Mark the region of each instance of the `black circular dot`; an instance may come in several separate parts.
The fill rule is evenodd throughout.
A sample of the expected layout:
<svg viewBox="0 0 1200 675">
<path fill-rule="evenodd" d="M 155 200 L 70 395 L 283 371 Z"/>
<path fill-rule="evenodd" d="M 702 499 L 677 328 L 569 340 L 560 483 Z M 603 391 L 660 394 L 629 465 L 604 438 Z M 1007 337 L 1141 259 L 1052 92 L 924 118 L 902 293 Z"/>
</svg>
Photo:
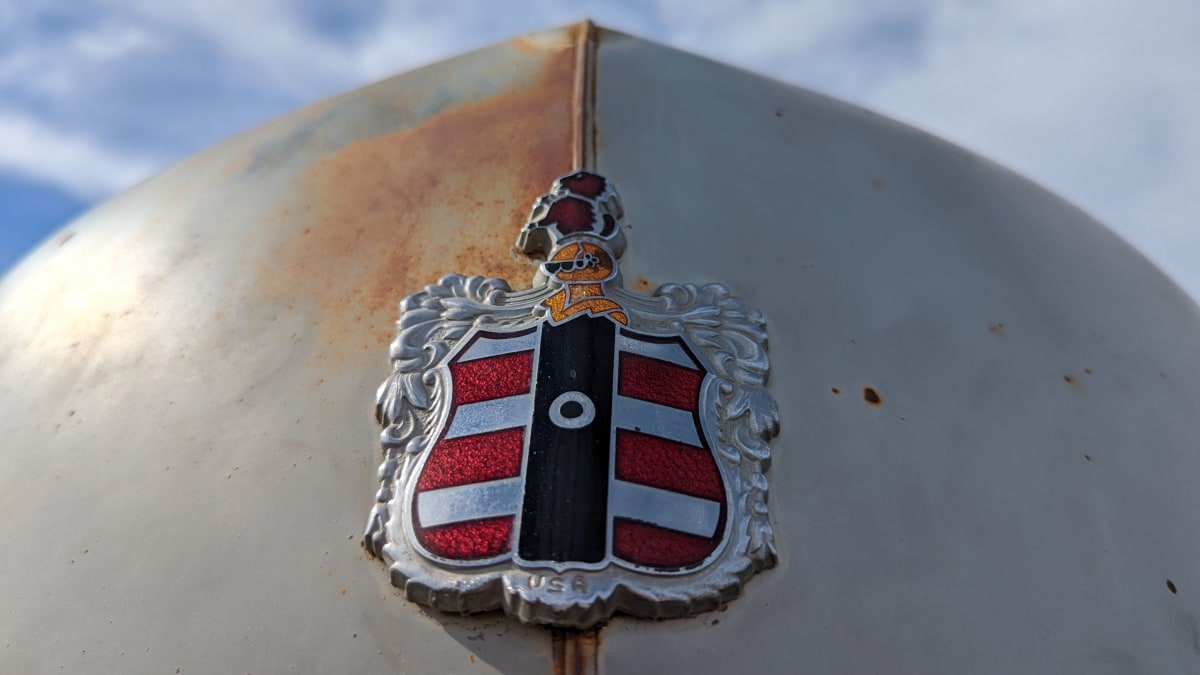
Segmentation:
<svg viewBox="0 0 1200 675">
<path fill-rule="evenodd" d="M 563 417 L 569 419 L 573 419 L 582 415 L 584 411 L 582 404 L 577 401 L 570 400 L 563 403 L 560 409 L 560 412 Z"/>
</svg>

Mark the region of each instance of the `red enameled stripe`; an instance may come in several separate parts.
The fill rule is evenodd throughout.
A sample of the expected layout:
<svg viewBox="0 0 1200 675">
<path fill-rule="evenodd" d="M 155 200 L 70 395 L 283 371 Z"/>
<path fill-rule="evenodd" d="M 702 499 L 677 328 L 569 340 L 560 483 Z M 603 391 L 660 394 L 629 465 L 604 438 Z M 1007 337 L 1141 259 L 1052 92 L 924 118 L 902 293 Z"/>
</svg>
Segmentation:
<svg viewBox="0 0 1200 675">
<path fill-rule="evenodd" d="M 641 565 L 666 569 L 680 569 L 700 563 L 717 547 L 718 538 L 705 538 L 634 521 L 617 518 L 613 524 L 613 552 L 619 558 Z"/>
<path fill-rule="evenodd" d="M 650 435 L 622 429 L 617 429 L 615 475 L 617 479 L 721 502 L 725 496 L 722 479 L 712 454 L 708 449 L 689 445 Z"/>
<path fill-rule="evenodd" d="M 473 560 L 493 557 L 510 551 L 514 516 L 484 519 L 429 528 L 417 528 L 417 539 L 425 549 L 434 554 L 445 558 L 457 560 Z"/>
<path fill-rule="evenodd" d="M 435 445 L 426 461 L 416 488 L 421 491 L 514 477 L 520 474 L 523 449 L 524 427 L 516 428 L 440 441 Z"/>
<path fill-rule="evenodd" d="M 685 410 L 694 410 L 698 407 L 699 392 L 703 374 L 699 371 L 684 367 L 668 362 L 623 351 L 620 355 L 620 372 L 618 380 L 618 394 L 625 396 Z"/>
<path fill-rule="evenodd" d="M 461 405 L 529 393 L 532 374 L 533 351 L 523 351 L 452 364 L 450 368 L 453 382 L 453 406 Z"/>
</svg>

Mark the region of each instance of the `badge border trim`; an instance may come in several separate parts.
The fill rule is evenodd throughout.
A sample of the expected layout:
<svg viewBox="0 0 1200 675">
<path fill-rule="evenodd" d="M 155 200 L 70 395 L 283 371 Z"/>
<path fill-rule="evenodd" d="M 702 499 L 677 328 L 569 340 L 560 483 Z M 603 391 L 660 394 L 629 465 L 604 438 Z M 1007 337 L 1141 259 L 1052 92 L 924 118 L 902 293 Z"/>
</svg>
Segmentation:
<svg viewBox="0 0 1200 675">
<path fill-rule="evenodd" d="M 501 609 L 525 622 L 585 629 L 610 618 L 617 610 L 648 619 L 687 616 L 719 607 L 737 595 L 743 583 L 756 572 L 776 564 L 774 536 L 767 514 L 767 483 L 764 473 L 770 466 L 769 440 L 779 432 L 779 409 L 765 387 L 769 370 L 765 321 L 761 312 L 746 305 L 722 284 L 665 284 L 648 297 L 621 289 L 619 273 L 604 289 L 629 312 L 630 329 L 650 334 L 681 336 L 709 371 L 699 402 L 701 425 L 728 486 L 729 509 L 724 542 L 704 564 L 678 573 L 646 573 L 633 566 L 609 564 L 598 570 L 547 567 L 525 568 L 504 559 L 457 571 L 405 548 L 404 500 L 417 468 L 446 416 L 450 401 L 440 369 L 475 332 L 490 329 L 522 329 L 544 320 L 535 308 L 558 289 L 552 282 L 514 293 L 505 280 L 452 274 L 404 299 L 391 352 L 394 372 L 377 391 L 377 418 L 386 426 L 381 436 L 385 459 L 379 470 L 381 484 L 363 543 L 389 565 L 392 581 L 409 599 L 441 610 L 464 613 Z M 585 575 L 587 590 L 536 588 L 517 579 L 537 572 L 541 568 L 579 577 Z"/>
</svg>

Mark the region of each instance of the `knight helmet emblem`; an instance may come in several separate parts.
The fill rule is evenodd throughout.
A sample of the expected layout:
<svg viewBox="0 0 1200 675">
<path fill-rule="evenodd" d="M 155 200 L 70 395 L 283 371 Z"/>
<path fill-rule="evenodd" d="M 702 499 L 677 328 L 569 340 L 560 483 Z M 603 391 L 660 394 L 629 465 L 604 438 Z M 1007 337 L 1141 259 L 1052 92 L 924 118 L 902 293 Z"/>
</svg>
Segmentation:
<svg viewBox="0 0 1200 675">
<path fill-rule="evenodd" d="M 767 508 L 768 442 L 778 431 L 778 409 L 765 388 L 768 371 L 764 318 L 721 285 L 667 284 L 648 297 L 622 288 L 618 262 L 625 248 L 622 205 L 612 183 L 594 172 L 578 171 L 555 181 L 549 193 L 539 198 L 517 241 L 523 253 L 544 257 L 531 290 L 513 292 L 504 280 L 450 275 L 403 300 L 391 353 L 393 372 L 378 390 L 376 414 L 383 427 L 381 484 L 365 535 L 366 548 L 390 566 L 392 580 L 414 601 L 448 611 L 471 612 L 501 608 L 522 621 L 581 628 L 604 621 L 617 611 L 644 617 L 684 616 L 711 609 L 735 596 L 747 578 L 776 561 Z"/>
</svg>

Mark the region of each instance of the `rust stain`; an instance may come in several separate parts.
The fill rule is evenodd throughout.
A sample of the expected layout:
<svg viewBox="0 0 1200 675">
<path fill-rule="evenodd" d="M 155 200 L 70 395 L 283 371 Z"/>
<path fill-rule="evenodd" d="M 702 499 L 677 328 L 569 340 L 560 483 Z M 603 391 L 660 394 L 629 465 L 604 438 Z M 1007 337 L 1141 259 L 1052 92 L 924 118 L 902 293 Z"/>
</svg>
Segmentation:
<svg viewBox="0 0 1200 675">
<path fill-rule="evenodd" d="M 587 50 L 588 78 L 589 87 L 586 108 L 588 112 L 588 127 L 581 130 L 587 134 L 589 145 L 589 155 L 585 158 L 587 162 L 585 166 L 595 168 L 595 158 L 599 140 L 598 117 L 596 110 L 598 79 L 597 73 L 599 60 L 598 53 L 600 38 L 600 32 L 592 22 L 588 21 L 586 46 Z"/>
<path fill-rule="evenodd" d="M 835 386 L 830 388 L 833 395 L 837 396 L 841 394 L 841 389 Z"/>
<path fill-rule="evenodd" d="M 1166 585 L 1170 593 L 1174 595 L 1178 593 L 1178 589 L 1171 579 L 1166 579 Z"/>
<path fill-rule="evenodd" d="M 994 335 L 998 337 L 1004 336 L 1005 332 L 1005 328 L 1003 323 L 997 323 L 989 325 L 989 331 Z"/>
<path fill-rule="evenodd" d="M 574 168 L 593 168 L 595 160 L 595 96 L 598 32 L 591 21 L 586 20 L 576 26 L 576 64 L 575 83 L 573 95 L 574 109 L 573 114 L 576 132 L 574 161 Z"/>
<path fill-rule="evenodd" d="M 511 39 L 508 43 L 511 46 L 517 51 L 521 53 L 535 55 L 541 53 L 543 46 L 533 39 L 528 36 L 521 35 Z"/>
<path fill-rule="evenodd" d="M 552 629 L 553 675 L 597 675 L 601 670 L 599 660 L 600 630 L 581 631 L 570 629 Z"/>
<path fill-rule="evenodd" d="M 868 386 L 863 388 L 862 394 L 865 402 L 872 407 L 879 407 L 883 405 L 883 400 L 881 396 L 875 388 Z"/>
<path fill-rule="evenodd" d="M 537 263 L 518 254 L 512 245 L 534 199 L 548 188 L 552 179 L 571 170 L 575 136 L 572 95 L 575 79 L 575 46 L 541 50 L 546 59 L 539 77 L 531 84 L 507 90 L 491 98 L 462 102 L 409 129 L 351 144 L 313 164 L 303 177 L 301 191 L 311 202 L 281 206 L 282 223 L 302 218 L 305 228 L 288 237 L 278 257 L 260 271 L 261 289 L 275 298 L 313 312 L 317 318 L 320 350 L 315 358 L 339 362 L 355 351 L 375 358 L 391 338 L 399 300 L 451 272 L 504 278 L 515 288 L 529 287 Z"/>
<path fill-rule="evenodd" d="M 547 36 L 542 34 L 516 36 L 507 43 L 517 51 L 525 54 L 538 55 L 543 54 L 547 48 Z M 562 35 L 562 46 L 567 46 L 573 49 L 582 39 L 586 39 L 585 33 L 590 29 L 590 21 L 583 20 L 554 31 L 554 42 L 560 42 L 557 37 Z"/>
<path fill-rule="evenodd" d="M 634 281 L 634 290 L 635 290 L 643 294 L 649 294 L 653 283 L 644 276 L 638 276 Z"/>
</svg>

